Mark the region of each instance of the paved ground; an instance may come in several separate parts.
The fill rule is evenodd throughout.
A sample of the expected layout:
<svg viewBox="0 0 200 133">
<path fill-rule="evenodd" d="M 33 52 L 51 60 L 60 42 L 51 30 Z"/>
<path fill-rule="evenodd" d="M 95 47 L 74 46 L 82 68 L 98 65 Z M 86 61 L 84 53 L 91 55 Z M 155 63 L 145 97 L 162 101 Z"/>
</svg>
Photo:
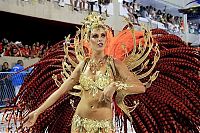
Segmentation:
<svg viewBox="0 0 200 133">
<path fill-rule="evenodd" d="M 18 133 L 16 132 L 15 131 L 15 126 L 13 121 L 11 122 L 10 127 L 11 128 L 9 132 L 6 131 L 6 128 L 8 124 L 6 121 L 2 122 L 3 113 L 1 113 L 0 114 L 0 133 Z M 135 133 L 135 131 L 131 130 L 130 126 L 129 126 L 128 127 L 128 133 Z M 116 133 L 120 133 L 118 130 Z M 20 122 L 16 123 L 19 124 L 19 123 Z M 1 112 L 2 112 L 2 110 L 0 111 Z M 128 122 L 128 126 L 129 124 Z"/>
<path fill-rule="evenodd" d="M 6 128 L 8 127 L 8 122 L 4 120 L 2 122 L 3 113 L 0 113 L 0 133 L 17 133 L 13 131 L 15 131 L 14 121 L 11 121 L 10 126 L 10 131 L 8 132 Z M 19 122 L 16 123 L 19 124 Z"/>
</svg>

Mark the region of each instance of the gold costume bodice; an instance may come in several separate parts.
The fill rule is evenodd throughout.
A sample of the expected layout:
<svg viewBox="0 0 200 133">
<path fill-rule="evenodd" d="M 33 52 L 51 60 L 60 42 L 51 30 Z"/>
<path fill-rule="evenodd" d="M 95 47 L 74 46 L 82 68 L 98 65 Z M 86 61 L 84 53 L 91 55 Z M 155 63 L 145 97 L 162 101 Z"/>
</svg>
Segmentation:
<svg viewBox="0 0 200 133">
<path fill-rule="evenodd" d="M 93 97 L 94 96 L 98 93 L 99 90 L 103 91 L 105 87 L 106 87 L 112 82 L 111 73 L 111 69 L 108 63 L 107 65 L 106 63 L 107 67 L 106 65 L 106 70 L 105 74 L 99 73 L 101 74 L 98 74 L 95 80 L 94 80 L 85 74 L 84 75 L 84 70 L 81 74 L 79 80 L 80 85 L 85 91 L 89 91 L 90 95 L 91 93 Z"/>
</svg>

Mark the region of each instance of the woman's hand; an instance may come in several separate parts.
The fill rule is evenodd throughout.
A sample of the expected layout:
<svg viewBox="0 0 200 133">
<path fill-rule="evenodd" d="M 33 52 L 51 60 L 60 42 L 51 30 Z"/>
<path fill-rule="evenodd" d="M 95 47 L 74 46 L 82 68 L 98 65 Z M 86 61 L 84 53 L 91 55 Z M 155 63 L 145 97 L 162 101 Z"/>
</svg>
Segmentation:
<svg viewBox="0 0 200 133">
<path fill-rule="evenodd" d="M 99 101 L 101 101 L 99 102 L 103 101 L 111 103 L 112 102 L 113 94 L 115 93 L 116 87 L 114 82 L 112 83 L 105 88 L 101 96 L 100 97 Z"/>
<path fill-rule="evenodd" d="M 26 128 L 27 127 L 28 128 L 32 127 L 35 123 L 39 115 L 37 112 L 38 111 L 33 111 L 29 114 L 27 114 L 29 115 L 24 118 L 24 120 L 23 124 L 24 122 L 23 127 Z"/>
</svg>

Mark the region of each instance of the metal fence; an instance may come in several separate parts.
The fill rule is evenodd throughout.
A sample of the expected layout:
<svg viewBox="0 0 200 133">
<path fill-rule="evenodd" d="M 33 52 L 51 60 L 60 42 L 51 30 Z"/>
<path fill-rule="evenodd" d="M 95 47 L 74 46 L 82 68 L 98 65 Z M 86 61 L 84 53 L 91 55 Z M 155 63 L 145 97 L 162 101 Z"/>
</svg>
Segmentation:
<svg viewBox="0 0 200 133">
<path fill-rule="evenodd" d="M 24 78 L 30 73 L 26 72 L 23 72 L 16 74 L 12 72 L 0 72 L 0 107 L 4 107 L 8 105 L 12 99 L 16 96 L 20 88 L 24 81 Z M 9 77 L 7 78 L 4 77 Z"/>
</svg>

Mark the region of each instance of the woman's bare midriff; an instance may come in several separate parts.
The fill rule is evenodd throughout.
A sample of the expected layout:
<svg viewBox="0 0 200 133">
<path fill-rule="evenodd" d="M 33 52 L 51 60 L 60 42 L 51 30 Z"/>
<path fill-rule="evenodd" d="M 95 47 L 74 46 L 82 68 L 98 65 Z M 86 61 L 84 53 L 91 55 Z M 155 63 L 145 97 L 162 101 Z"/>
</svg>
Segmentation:
<svg viewBox="0 0 200 133">
<path fill-rule="evenodd" d="M 89 91 L 83 91 L 80 102 L 79 103 L 76 109 L 76 110 L 75 114 L 78 115 L 83 118 L 86 118 L 94 120 L 112 120 L 112 114 L 111 103 L 107 103 L 104 101 L 99 101 L 100 95 L 101 97 L 102 92 L 100 89 L 99 92 L 94 96 L 91 95 L 93 94 L 89 94 Z"/>
</svg>

